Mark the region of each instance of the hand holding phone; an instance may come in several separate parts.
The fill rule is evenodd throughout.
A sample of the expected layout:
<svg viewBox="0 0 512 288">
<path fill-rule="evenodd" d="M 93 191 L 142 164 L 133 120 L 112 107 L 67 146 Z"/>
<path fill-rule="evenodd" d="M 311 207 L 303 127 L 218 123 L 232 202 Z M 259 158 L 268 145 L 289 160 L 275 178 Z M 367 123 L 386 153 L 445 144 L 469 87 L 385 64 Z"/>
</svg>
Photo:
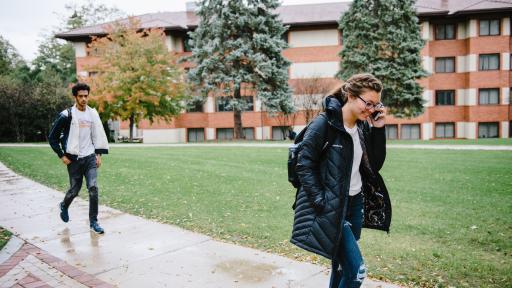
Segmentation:
<svg viewBox="0 0 512 288">
<path fill-rule="evenodd" d="M 382 115 L 382 111 L 376 111 L 372 113 L 371 116 L 372 120 L 377 121 Z"/>
<path fill-rule="evenodd" d="M 377 128 L 384 127 L 385 123 L 385 118 L 386 114 L 385 109 L 383 106 L 379 109 L 374 111 L 369 117 L 371 122 L 372 126 L 377 127 Z"/>
</svg>

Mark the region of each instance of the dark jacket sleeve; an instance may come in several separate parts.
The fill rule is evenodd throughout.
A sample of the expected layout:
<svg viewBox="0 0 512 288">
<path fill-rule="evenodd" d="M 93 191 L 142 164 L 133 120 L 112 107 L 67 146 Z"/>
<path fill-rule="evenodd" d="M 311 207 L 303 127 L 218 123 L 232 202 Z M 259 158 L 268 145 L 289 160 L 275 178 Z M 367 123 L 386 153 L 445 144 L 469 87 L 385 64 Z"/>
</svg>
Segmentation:
<svg viewBox="0 0 512 288">
<path fill-rule="evenodd" d="M 49 142 L 50 145 L 53 150 L 58 156 L 60 159 L 63 155 L 64 157 L 64 152 L 61 147 L 60 138 L 65 126 L 65 124 L 67 121 L 67 116 L 66 116 L 62 113 L 61 112 L 52 125 L 50 132 L 48 136 Z"/>
<path fill-rule="evenodd" d="M 377 173 L 381 169 L 384 163 L 386 156 L 386 140 L 385 127 L 378 128 L 376 127 L 371 127 L 369 135 L 369 157 L 372 167 Z"/>
<path fill-rule="evenodd" d="M 313 206 L 324 206 L 325 189 L 321 181 L 320 168 L 322 153 L 324 147 L 328 125 L 327 121 L 324 117 L 320 116 L 315 118 L 308 128 L 305 134 L 301 145 L 303 145 L 299 153 L 297 162 L 296 171 L 302 186 Z"/>
</svg>

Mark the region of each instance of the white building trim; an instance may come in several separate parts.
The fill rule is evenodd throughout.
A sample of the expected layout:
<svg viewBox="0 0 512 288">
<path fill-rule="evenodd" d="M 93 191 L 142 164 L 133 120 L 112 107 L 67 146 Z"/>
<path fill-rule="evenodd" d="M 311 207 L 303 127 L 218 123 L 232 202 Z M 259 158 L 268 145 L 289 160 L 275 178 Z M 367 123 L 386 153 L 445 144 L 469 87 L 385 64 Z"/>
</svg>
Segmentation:
<svg viewBox="0 0 512 288">
<path fill-rule="evenodd" d="M 502 121 L 501 124 L 501 128 L 500 126 L 501 132 L 501 138 L 508 138 L 510 137 L 509 132 L 509 122 L 507 121 Z"/>
<path fill-rule="evenodd" d="M 289 32 L 289 47 L 293 48 L 300 47 L 332 46 L 339 45 L 339 31 L 336 29 L 323 29 L 319 30 L 295 31 Z"/>
<path fill-rule="evenodd" d="M 510 53 L 506 52 L 505 53 L 501 53 L 501 70 L 510 70 Z"/>
<path fill-rule="evenodd" d="M 432 34 L 433 36 L 433 30 L 432 25 L 427 21 L 425 21 L 420 24 L 421 25 L 421 29 L 422 35 L 421 35 L 423 40 L 429 41 L 433 40 Z"/>
<path fill-rule="evenodd" d="M 143 131 L 139 129 L 141 135 L 136 135 L 143 138 L 143 142 L 146 143 L 185 143 L 187 139 L 187 132 L 186 128 L 173 128 L 171 129 L 144 129 Z"/>
<path fill-rule="evenodd" d="M 258 140 L 270 140 L 271 138 L 272 130 L 270 126 L 262 126 L 264 127 L 259 126 L 261 127 L 255 127 L 255 139 Z"/>
<path fill-rule="evenodd" d="M 429 56 L 423 56 L 422 59 L 423 68 L 425 69 L 427 73 L 432 74 L 433 72 L 433 58 Z"/>
<path fill-rule="evenodd" d="M 174 40 L 172 36 L 170 35 L 166 35 L 165 43 L 168 50 L 170 53 L 170 51 L 174 51 Z"/>
<path fill-rule="evenodd" d="M 511 26 L 510 21 L 510 17 L 506 17 L 502 19 L 502 23 L 501 28 L 502 26 L 502 32 L 504 36 L 509 36 L 511 35 L 510 26 Z"/>
<path fill-rule="evenodd" d="M 297 63 L 292 63 L 290 67 L 290 79 L 319 77 L 324 78 L 333 78 L 339 69 L 339 62 L 335 61 L 331 62 L 319 62 Z"/>
<path fill-rule="evenodd" d="M 471 19 L 469 22 L 469 37 L 477 37 L 478 35 L 478 20 L 476 19 Z"/>
<path fill-rule="evenodd" d="M 433 138 L 432 134 L 432 130 L 433 124 L 430 122 L 426 122 L 421 124 L 421 134 L 422 140 L 428 140 Z"/>
<path fill-rule="evenodd" d="M 476 139 L 476 122 L 457 122 L 456 125 L 456 137 L 459 138 Z"/>
<path fill-rule="evenodd" d="M 260 97 L 255 97 L 255 112 L 258 112 L 262 111 L 262 103 L 261 99 L 258 98 Z"/>
<path fill-rule="evenodd" d="M 470 54 L 465 57 L 467 58 L 466 67 L 467 71 L 465 72 L 476 72 L 477 70 L 478 59 L 478 55 L 474 54 Z"/>
<path fill-rule="evenodd" d="M 208 96 L 206 101 L 204 109 L 205 113 L 211 113 L 215 112 L 215 101 L 213 96 Z"/>
<path fill-rule="evenodd" d="M 215 128 L 212 128 L 208 127 L 204 130 L 206 130 L 206 140 L 215 140 Z"/>
<path fill-rule="evenodd" d="M 431 90 L 427 90 L 425 89 L 422 94 L 424 101 L 425 99 L 424 105 L 425 107 L 429 107 L 434 106 L 435 103 L 433 95 L 433 91 Z"/>
<path fill-rule="evenodd" d="M 465 56 L 456 56 L 456 72 L 459 73 L 463 73 L 468 72 L 469 62 L 469 57 Z"/>
<path fill-rule="evenodd" d="M 74 42 L 72 43 L 75 53 L 75 57 L 85 57 L 87 56 L 86 43 L 84 42 Z"/>
<path fill-rule="evenodd" d="M 500 104 L 505 105 L 509 105 L 510 101 L 510 87 L 502 87 L 501 90 L 501 95 Z"/>
</svg>

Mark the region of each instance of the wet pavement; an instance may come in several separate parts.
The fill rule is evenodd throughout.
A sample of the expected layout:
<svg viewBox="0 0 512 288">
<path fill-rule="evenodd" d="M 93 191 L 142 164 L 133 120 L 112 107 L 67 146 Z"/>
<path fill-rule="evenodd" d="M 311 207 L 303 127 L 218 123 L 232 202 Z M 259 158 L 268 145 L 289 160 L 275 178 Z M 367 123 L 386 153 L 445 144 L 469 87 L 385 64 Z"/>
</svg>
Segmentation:
<svg viewBox="0 0 512 288">
<path fill-rule="evenodd" d="M 88 220 L 88 202 L 79 198 L 75 199 L 69 210 L 70 220 L 67 224 L 60 221 L 58 205 L 63 197 L 62 193 L 17 175 L 0 163 L 0 225 L 11 231 L 16 235 L 0 253 L 0 287 L 120 287 L 217 287 L 221 288 L 234 287 L 318 288 L 328 286 L 329 268 L 302 262 L 260 251 L 214 240 L 207 236 L 185 230 L 175 226 L 158 223 L 135 216 L 101 205 L 99 219 L 106 232 L 103 236 L 89 231 Z M 363 287 L 378 287 L 389 288 L 398 286 L 366 279 Z"/>
</svg>

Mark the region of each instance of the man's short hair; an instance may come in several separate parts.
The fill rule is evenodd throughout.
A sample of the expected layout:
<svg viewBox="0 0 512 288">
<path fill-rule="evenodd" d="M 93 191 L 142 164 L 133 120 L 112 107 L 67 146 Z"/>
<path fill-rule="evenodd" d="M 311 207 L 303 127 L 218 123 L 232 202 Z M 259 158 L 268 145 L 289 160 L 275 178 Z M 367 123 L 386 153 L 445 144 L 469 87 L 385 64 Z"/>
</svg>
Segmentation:
<svg viewBox="0 0 512 288">
<path fill-rule="evenodd" d="M 78 95 L 78 91 L 82 90 L 86 90 L 86 91 L 90 92 L 90 88 L 87 84 L 83 83 L 76 83 L 72 88 L 72 92 L 73 96 L 77 96 Z"/>
</svg>

